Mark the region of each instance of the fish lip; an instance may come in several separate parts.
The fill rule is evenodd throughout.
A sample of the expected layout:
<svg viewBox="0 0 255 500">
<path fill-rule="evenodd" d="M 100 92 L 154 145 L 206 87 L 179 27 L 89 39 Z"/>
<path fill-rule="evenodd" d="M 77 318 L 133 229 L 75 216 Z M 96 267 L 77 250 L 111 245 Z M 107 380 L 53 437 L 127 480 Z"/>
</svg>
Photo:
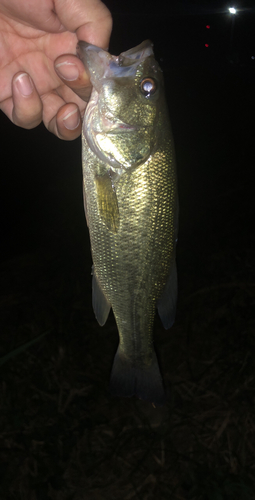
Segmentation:
<svg viewBox="0 0 255 500">
<path fill-rule="evenodd" d="M 113 123 L 109 125 L 104 124 L 104 126 L 100 127 L 96 126 L 92 127 L 92 130 L 97 134 L 103 133 L 112 134 L 117 134 L 121 133 L 137 131 L 140 127 L 133 126 L 123 123 L 122 125 Z M 141 127 L 144 128 L 146 127 Z"/>
<path fill-rule="evenodd" d="M 136 72 L 137 66 L 141 64 L 145 59 L 153 54 L 153 43 L 149 40 L 145 40 L 145 41 L 129 50 L 121 53 L 119 56 L 115 56 L 103 49 L 84 41 L 79 41 L 77 47 L 77 55 L 82 61 L 90 75 L 90 79 L 93 87 L 97 88 L 99 80 L 106 78 L 116 78 L 126 76 L 133 77 Z M 94 72 L 96 66 L 96 74 Z"/>
<path fill-rule="evenodd" d="M 102 134 L 102 132 L 109 133 L 115 133 L 113 134 L 125 132 L 136 131 L 139 127 L 127 123 L 113 116 L 111 112 L 107 109 L 101 116 L 101 121 L 100 126 L 101 124 L 100 130 Z M 99 132 L 99 130 L 95 128 L 95 132 Z"/>
<path fill-rule="evenodd" d="M 126 132 L 130 132 L 135 131 L 139 128 L 135 126 L 132 126 L 123 122 L 122 124 L 117 123 L 119 124 L 114 123 L 113 122 L 112 127 L 105 127 L 103 128 L 103 132 L 105 132 L 109 134 L 116 134 Z"/>
</svg>

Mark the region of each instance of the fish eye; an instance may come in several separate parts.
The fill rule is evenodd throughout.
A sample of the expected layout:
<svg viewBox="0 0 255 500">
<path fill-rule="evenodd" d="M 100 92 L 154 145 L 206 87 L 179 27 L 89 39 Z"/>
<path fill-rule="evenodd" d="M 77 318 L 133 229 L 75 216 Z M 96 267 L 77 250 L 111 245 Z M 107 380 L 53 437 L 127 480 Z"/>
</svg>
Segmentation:
<svg viewBox="0 0 255 500">
<path fill-rule="evenodd" d="M 155 80 L 153 78 L 149 77 L 146 77 L 142 79 L 140 83 L 140 89 L 142 94 L 147 98 L 148 98 L 153 95 L 154 95 L 157 89 L 157 84 Z"/>
</svg>

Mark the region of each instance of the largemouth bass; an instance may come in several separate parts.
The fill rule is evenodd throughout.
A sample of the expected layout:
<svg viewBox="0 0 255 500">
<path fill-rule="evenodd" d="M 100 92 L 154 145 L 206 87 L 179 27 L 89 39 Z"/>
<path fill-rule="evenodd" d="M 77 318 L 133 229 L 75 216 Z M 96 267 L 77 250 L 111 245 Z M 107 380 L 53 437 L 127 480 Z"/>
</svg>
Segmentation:
<svg viewBox="0 0 255 500">
<path fill-rule="evenodd" d="M 165 394 L 156 356 L 153 345 L 153 326 L 156 307 L 165 329 L 171 327 L 175 316 L 177 289 L 177 277 L 175 259 L 177 232 L 178 207 L 174 147 L 164 94 L 164 86 L 162 72 L 153 55 L 152 42 L 146 41 L 132 49 L 115 56 L 102 49 L 84 42 L 79 42 L 77 52 L 89 73 L 93 89 L 85 114 L 83 124 L 82 143 L 85 213 L 90 236 L 93 264 L 92 297 L 93 309 L 100 325 L 104 325 L 112 307 L 119 333 L 119 344 L 113 365 L 110 382 L 110 390 L 113 395 L 128 397 L 135 395 L 139 398 L 161 406 L 165 400 Z"/>
</svg>

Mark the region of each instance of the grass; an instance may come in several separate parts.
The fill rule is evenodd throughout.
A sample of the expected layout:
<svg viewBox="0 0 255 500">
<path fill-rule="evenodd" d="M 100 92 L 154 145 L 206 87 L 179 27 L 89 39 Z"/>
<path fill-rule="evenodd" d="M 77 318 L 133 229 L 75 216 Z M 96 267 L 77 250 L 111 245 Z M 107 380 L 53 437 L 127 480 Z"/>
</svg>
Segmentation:
<svg viewBox="0 0 255 500">
<path fill-rule="evenodd" d="M 87 249 L 86 262 L 69 247 L 65 252 L 40 250 L 3 262 L 0 273 L 4 292 L 1 298 L 1 319 L 0 450 L 1 472 L 0 497 L 4 500 L 63 500 L 104 499 L 241 500 L 255 498 L 255 468 L 254 359 L 255 349 L 253 308 L 255 288 L 251 272 L 248 279 L 230 266 L 222 281 L 195 278 L 190 288 L 191 276 L 181 275 L 177 321 L 171 331 L 164 331 L 157 317 L 155 327 L 156 343 L 169 399 L 166 407 L 158 408 L 139 400 L 111 398 L 107 390 L 112 361 L 117 345 L 117 336 L 114 318 L 110 317 L 104 329 L 97 325 L 91 307 L 89 254 Z M 214 267 L 222 265 L 226 271 L 226 253 L 224 249 L 210 257 L 212 277 Z"/>
</svg>

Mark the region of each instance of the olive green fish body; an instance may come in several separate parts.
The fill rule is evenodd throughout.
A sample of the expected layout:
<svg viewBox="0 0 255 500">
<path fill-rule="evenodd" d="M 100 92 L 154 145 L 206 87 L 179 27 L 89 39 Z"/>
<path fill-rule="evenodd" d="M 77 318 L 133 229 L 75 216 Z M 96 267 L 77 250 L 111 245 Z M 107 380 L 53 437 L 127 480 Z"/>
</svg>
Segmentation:
<svg viewBox="0 0 255 500">
<path fill-rule="evenodd" d="M 96 91 L 92 97 L 85 117 L 82 141 L 85 211 L 90 234 L 93 263 L 93 308 L 100 325 L 105 324 L 111 306 L 116 320 L 120 340 L 111 375 L 111 390 L 113 394 L 124 396 L 136 395 L 157 404 L 164 403 L 164 391 L 153 344 L 153 325 L 156 306 L 165 328 L 170 327 L 174 320 L 177 286 L 175 259 L 175 248 L 177 236 L 177 191 L 173 143 L 164 98 L 160 69 L 151 54 L 151 43 L 145 42 L 138 47 L 119 56 L 117 62 L 131 52 L 131 63 L 127 56 L 126 66 L 113 68 L 113 75 L 106 68 L 117 61 L 107 53 L 103 55 L 107 62 L 101 82 L 93 82 L 93 67 L 98 68 L 98 59 L 99 50 L 85 44 L 82 55 L 90 72 L 93 85 L 97 85 Z M 149 98 L 141 90 L 141 81 L 157 87 Z M 138 52 L 138 56 L 133 67 L 132 58 Z M 97 60 L 91 63 L 91 57 Z M 101 61 L 99 67 L 102 74 Z"/>
</svg>

